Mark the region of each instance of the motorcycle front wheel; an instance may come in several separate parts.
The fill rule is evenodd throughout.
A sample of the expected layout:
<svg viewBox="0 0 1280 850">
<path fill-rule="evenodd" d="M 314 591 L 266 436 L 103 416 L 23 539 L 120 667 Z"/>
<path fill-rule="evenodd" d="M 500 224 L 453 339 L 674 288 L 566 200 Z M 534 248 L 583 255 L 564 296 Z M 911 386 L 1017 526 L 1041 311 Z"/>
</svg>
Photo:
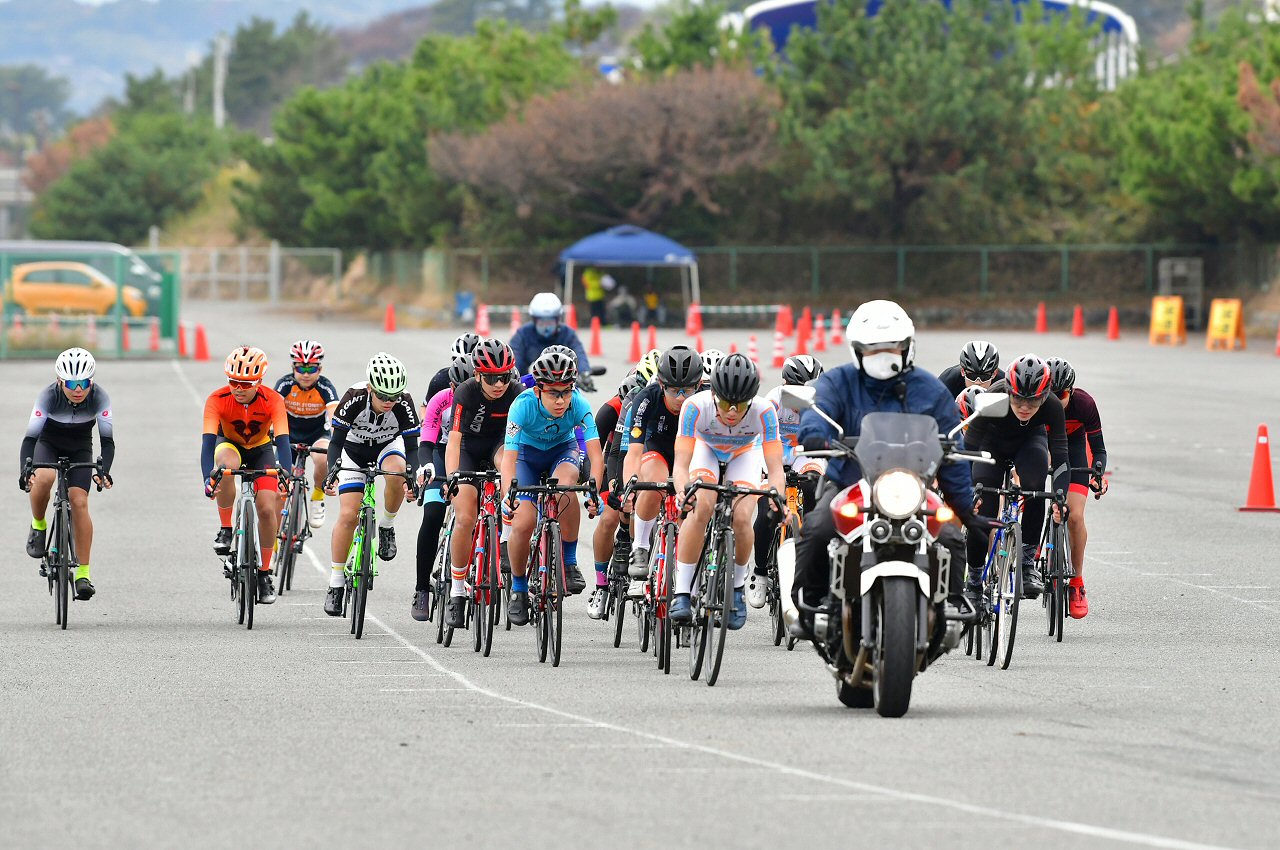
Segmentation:
<svg viewBox="0 0 1280 850">
<path fill-rule="evenodd" d="M 885 717 L 901 717 L 908 711 L 916 664 L 916 644 L 917 582 L 911 578 L 894 576 L 882 580 L 872 609 L 877 620 L 874 624 L 874 680 L 873 689 L 874 703 L 878 714 Z"/>
</svg>

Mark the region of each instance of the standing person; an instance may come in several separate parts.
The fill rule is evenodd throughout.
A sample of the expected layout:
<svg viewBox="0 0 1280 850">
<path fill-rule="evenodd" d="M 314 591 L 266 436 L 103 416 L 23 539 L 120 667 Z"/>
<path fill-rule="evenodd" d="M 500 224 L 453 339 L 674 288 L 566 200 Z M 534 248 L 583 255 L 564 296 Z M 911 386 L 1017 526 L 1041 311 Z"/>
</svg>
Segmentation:
<svg viewBox="0 0 1280 850">
<path fill-rule="evenodd" d="M 88 600 L 96 593 L 90 578 L 90 559 L 94 528 L 87 507 L 89 486 L 92 481 L 107 489 L 113 485 L 109 473 L 115 451 L 110 400 L 105 390 L 94 382 L 96 363 L 91 353 L 82 348 L 71 348 L 61 353 L 55 361 L 56 381 L 42 390 L 35 403 L 21 446 L 20 463 L 23 470 L 19 485 L 29 493 L 32 518 L 26 549 L 29 556 L 40 560 L 45 553 L 47 526 L 45 517 L 57 471 L 49 469 L 34 470 L 29 478 L 24 474 L 27 462 L 52 463 L 65 456 L 73 463 L 87 463 L 92 461 L 92 430 L 97 424 L 101 446 L 102 475 L 94 475 L 90 469 L 78 469 L 70 472 L 68 497 L 71 504 L 75 551 L 79 559 L 74 575 L 75 594 L 78 600 Z"/>
<path fill-rule="evenodd" d="M 584 293 L 588 305 L 590 317 L 598 318 L 603 325 L 605 317 L 605 301 L 606 293 L 603 281 L 604 277 L 598 268 L 587 268 L 582 275 L 582 281 Z"/>
<path fill-rule="evenodd" d="M 515 367 L 520 375 L 528 374 L 532 363 L 551 345 L 562 345 L 572 349 L 576 356 L 579 373 L 578 388 L 591 393 L 595 388 L 590 376 L 590 367 L 585 348 L 576 332 L 563 323 L 564 308 L 559 297 L 550 292 L 539 292 L 532 298 L 528 308 L 532 320 L 523 326 L 513 335 L 510 344 L 515 360 Z"/>
<path fill-rule="evenodd" d="M 278 380 L 273 388 L 283 398 L 288 417 L 290 438 L 293 445 L 307 445 L 320 450 L 328 449 L 330 434 L 330 421 L 339 399 L 336 389 L 330 380 L 321 373 L 325 351 L 322 345 L 315 340 L 298 340 L 290 349 L 292 371 Z M 314 463 L 313 476 L 314 483 L 308 507 L 308 522 L 311 528 L 317 529 L 324 525 L 325 509 L 323 485 L 328 469 L 326 454 L 315 454 L 312 458 Z M 300 462 L 295 449 L 294 463 Z"/>
</svg>

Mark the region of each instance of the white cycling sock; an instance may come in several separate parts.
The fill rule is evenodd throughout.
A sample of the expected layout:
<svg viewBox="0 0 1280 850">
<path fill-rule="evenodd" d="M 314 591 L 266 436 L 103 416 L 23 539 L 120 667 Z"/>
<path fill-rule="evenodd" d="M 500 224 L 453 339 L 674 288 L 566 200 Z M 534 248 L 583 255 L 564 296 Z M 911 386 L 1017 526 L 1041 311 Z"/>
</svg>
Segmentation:
<svg viewBox="0 0 1280 850">
<path fill-rule="evenodd" d="M 677 594 L 690 594 L 695 572 L 695 563 L 688 563 L 677 560 L 674 581 L 674 592 Z"/>
<path fill-rule="evenodd" d="M 466 595 L 465 581 L 461 579 L 451 579 L 451 595 L 455 597 L 461 597 Z"/>
<path fill-rule="evenodd" d="M 746 583 L 747 573 L 749 568 L 747 564 L 735 564 L 734 569 L 734 590 L 742 589 Z"/>
<path fill-rule="evenodd" d="M 389 512 L 384 509 L 380 509 L 377 524 L 378 528 L 392 528 L 397 514 L 393 512 Z"/>
<path fill-rule="evenodd" d="M 329 583 L 330 588 L 339 587 L 345 586 L 345 564 L 334 563 L 332 565 Z"/>
<path fill-rule="evenodd" d="M 637 515 L 634 519 L 634 527 L 635 531 L 634 540 L 634 544 L 638 547 L 648 548 L 651 544 L 652 533 L 657 520 L 656 515 L 654 518 L 647 520 L 641 518 Z"/>
</svg>

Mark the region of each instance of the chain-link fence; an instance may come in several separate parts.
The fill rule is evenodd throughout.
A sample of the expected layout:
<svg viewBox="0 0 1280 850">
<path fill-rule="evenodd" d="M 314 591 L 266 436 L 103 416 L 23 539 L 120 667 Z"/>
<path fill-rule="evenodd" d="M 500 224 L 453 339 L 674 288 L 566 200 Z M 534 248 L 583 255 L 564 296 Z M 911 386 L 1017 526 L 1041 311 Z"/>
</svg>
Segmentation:
<svg viewBox="0 0 1280 850">
<path fill-rule="evenodd" d="M 343 266 L 341 250 L 331 248 L 288 248 L 273 242 L 269 246 L 187 247 L 178 249 L 185 295 L 190 298 L 212 300 L 256 301 L 274 304 L 311 302 L 326 296 L 336 301 L 342 296 L 341 286 Z"/>
</svg>

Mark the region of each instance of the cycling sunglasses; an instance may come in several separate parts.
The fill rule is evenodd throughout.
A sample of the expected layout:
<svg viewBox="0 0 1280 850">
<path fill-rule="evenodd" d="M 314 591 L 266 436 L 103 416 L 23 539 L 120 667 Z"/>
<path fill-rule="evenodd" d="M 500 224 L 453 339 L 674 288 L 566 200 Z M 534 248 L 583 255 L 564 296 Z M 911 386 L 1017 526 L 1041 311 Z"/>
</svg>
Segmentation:
<svg viewBox="0 0 1280 850">
<path fill-rule="evenodd" d="M 749 406 L 752 401 L 749 400 L 733 403 L 726 400 L 717 398 L 716 401 L 717 407 L 721 412 L 726 413 L 732 410 L 744 412 Z"/>
<path fill-rule="evenodd" d="M 87 378 L 86 379 L 72 380 L 65 380 L 63 383 L 66 389 L 74 391 L 79 390 L 88 390 L 92 384 L 92 380 Z"/>
<path fill-rule="evenodd" d="M 293 366 L 294 371 L 300 374 L 314 374 L 319 372 L 321 367 L 320 364 L 301 364 L 295 363 Z"/>
<path fill-rule="evenodd" d="M 685 398 L 697 392 L 698 386 L 686 387 L 663 386 L 664 393 L 674 398 Z"/>
<path fill-rule="evenodd" d="M 383 393 L 377 390 L 373 390 L 373 394 L 380 400 L 384 402 L 396 402 L 402 397 L 403 393 L 399 392 L 388 394 Z"/>
<path fill-rule="evenodd" d="M 260 381 L 256 380 L 250 381 L 228 379 L 228 383 L 231 388 L 245 390 L 254 388 L 259 385 Z"/>
<path fill-rule="evenodd" d="M 1047 396 L 1043 396 L 1036 398 L 1030 398 L 1014 394 L 1010 394 L 1010 403 L 1025 407 L 1038 407 L 1043 404 Z"/>
<path fill-rule="evenodd" d="M 510 371 L 500 373 L 481 373 L 479 377 L 483 383 L 493 386 L 501 384 L 510 383 L 511 379 Z"/>
<path fill-rule="evenodd" d="M 543 385 L 538 385 L 542 394 L 547 395 L 558 400 L 572 397 L 574 390 L 573 386 L 558 390 L 551 389 L 547 386 Z"/>
</svg>

